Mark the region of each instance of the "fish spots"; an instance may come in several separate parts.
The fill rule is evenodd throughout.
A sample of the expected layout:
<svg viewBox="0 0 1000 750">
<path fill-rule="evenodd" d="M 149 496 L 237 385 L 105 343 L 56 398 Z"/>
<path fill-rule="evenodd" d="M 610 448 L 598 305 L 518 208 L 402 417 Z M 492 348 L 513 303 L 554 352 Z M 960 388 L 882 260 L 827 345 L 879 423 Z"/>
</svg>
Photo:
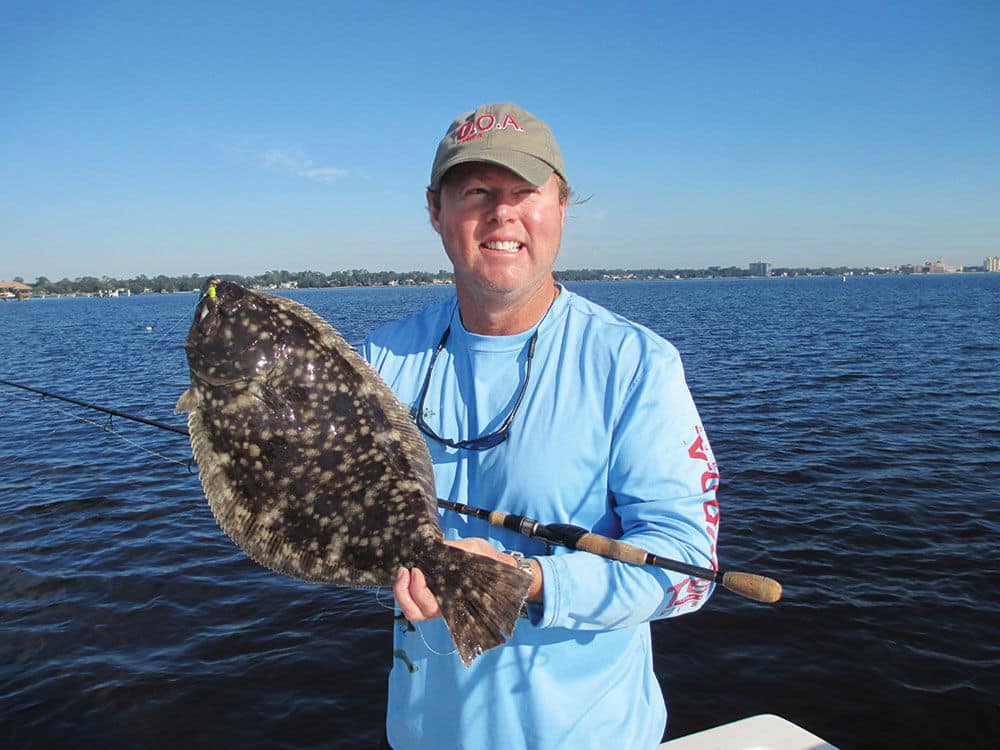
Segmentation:
<svg viewBox="0 0 1000 750">
<path fill-rule="evenodd" d="M 269 508 L 266 512 L 259 514 L 260 519 L 259 522 L 263 525 L 269 527 L 275 526 L 280 522 L 281 518 L 280 510 L 277 508 Z"/>
<path fill-rule="evenodd" d="M 216 282 L 216 300 L 221 311 L 212 325 L 193 325 L 185 345 L 192 374 L 191 439 L 209 506 L 224 531 L 253 559 L 270 568 L 299 578 L 345 585 L 391 585 L 397 567 L 417 565 L 462 582 L 460 590 L 483 588 L 462 569 L 463 558 L 444 545 L 434 506 L 433 473 L 427 448 L 404 408 L 366 362 L 323 320 L 297 303 Z M 473 651 L 482 640 L 467 639 Z"/>
</svg>

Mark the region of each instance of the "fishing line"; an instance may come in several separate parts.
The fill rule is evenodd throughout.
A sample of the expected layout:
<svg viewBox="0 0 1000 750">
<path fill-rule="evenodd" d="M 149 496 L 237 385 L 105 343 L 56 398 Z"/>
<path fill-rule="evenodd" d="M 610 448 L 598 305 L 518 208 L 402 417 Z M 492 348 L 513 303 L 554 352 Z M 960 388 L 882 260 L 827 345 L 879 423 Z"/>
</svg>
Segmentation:
<svg viewBox="0 0 1000 750">
<path fill-rule="evenodd" d="M 457 647 L 448 652 L 441 652 L 437 650 L 428 643 L 421 628 L 412 625 L 412 622 L 411 625 L 419 635 L 426 649 L 433 654 L 437 656 L 450 656 L 457 653 Z"/>
<path fill-rule="evenodd" d="M 375 600 L 378 605 L 384 609 L 391 610 L 395 612 L 396 606 L 388 604 L 386 600 L 382 597 L 382 594 L 385 589 L 381 587 L 377 587 L 374 592 L 375 596 Z"/>
<path fill-rule="evenodd" d="M 153 366 L 152 361 L 154 356 L 169 353 L 172 345 L 177 344 L 183 347 L 183 339 L 179 341 L 175 338 L 171 339 L 171 345 L 164 345 L 168 337 L 172 336 L 178 327 L 186 323 L 190 317 L 186 311 L 180 314 L 170 323 L 165 331 L 156 339 L 145 346 L 136 365 L 130 361 L 130 367 L 135 371 L 151 370 Z M 181 392 L 188 387 L 189 383 L 178 387 Z"/>
<path fill-rule="evenodd" d="M 426 649 L 431 653 L 437 656 L 450 656 L 457 653 L 457 647 L 446 653 L 437 650 L 429 644 L 421 628 L 411 622 L 400 612 L 395 604 L 390 605 L 382 597 L 383 588 L 379 587 L 375 591 L 375 602 L 384 609 L 393 611 L 394 615 L 393 619 L 403 633 L 416 632 L 420 637 Z M 405 662 L 410 672 L 417 671 L 404 651 L 398 650 L 393 654 Z"/>
<path fill-rule="evenodd" d="M 187 312 L 183 312 L 178 315 L 176 320 L 172 322 L 168 328 L 157 340 L 152 343 L 154 347 L 162 343 L 167 336 L 173 333 L 176 328 L 190 317 Z"/>
<path fill-rule="evenodd" d="M 45 396 L 38 399 L 13 393 L 7 393 L 7 397 L 20 400 L 34 405 L 43 406 L 47 409 L 56 411 L 70 418 L 93 426 L 107 433 L 114 435 L 133 447 L 139 450 L 173 464 L 180 465 L 193 474 L 193 459 L 185 462 L 161 454 L 134 441 L 112 428 L 113 415 L 109 415 L 107 424 L 103 424 L 74 413 L 52 402 L 44 403 Z M 48 434 L 51 435 L 55 433 L 56 427 L 53 427 Z"/>
</svg>

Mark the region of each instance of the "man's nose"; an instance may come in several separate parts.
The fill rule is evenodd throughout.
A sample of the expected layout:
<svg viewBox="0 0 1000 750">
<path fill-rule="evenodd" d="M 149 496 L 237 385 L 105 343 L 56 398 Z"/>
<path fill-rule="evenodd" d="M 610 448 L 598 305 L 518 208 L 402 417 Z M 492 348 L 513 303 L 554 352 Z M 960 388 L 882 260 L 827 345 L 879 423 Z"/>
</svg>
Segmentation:
<svg viewBox="0 0 1000 750">
<path fill-rule="evenodd" d="M 515 215 L 516 210 L 513 197 L 501 194 L 497 194 L 493 202 L 492 211 L 492 215 L 501 223 L 506 223 L 513 220 Z"/>
</svg>

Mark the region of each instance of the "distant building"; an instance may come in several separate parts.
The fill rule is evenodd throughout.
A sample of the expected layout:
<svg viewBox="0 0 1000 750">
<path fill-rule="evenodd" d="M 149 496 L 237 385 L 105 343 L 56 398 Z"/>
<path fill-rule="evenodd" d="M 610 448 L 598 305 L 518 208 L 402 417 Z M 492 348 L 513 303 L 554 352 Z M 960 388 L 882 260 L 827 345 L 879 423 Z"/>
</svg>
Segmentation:
<svg viewBox="0 0 1000 750">
<path fill-rule="evenodd" d="M 756 276 L 769 277 L 771 274 L 771 263 L 759 261 L 749 263 L 749 272 L 751 276 Z"/>
<path fill-rule="evenodd" d="M 927 261 L 920 265 L 906 264 L 899 266 L 899 272 L 903 274 L 935 274 L 956 273 L 963 272 L 961 267 L 950 266 L 942 259 Z"/>
<path fill-rule="evenodd" d="M 0 280 L 0 301 L 5 301 L 12 299 L 27 300 L 31 295 L 32 291 L 32 287 L 21 282 L 4 280 Z"/>
<path fill-rule="evenodd" d="M 994 257 L 989 257 L 984 260 L 984 270 L 987 272 L 1000 272 L 1000 257 L 996 256 L 992 256 Z"/>
</svg>

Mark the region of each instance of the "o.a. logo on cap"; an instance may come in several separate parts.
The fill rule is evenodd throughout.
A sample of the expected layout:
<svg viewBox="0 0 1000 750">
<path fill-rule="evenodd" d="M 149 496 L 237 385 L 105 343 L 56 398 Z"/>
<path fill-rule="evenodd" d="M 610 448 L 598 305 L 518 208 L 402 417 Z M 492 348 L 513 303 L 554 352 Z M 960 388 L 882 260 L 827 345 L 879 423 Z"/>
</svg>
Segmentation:
<svg viewBox="0 0 1000 750">
<path fill-rule="evenodd" d="M 491 113 L 485 113 L 474 119 L 463 123 L 456 133 L 455 137 L 458 144 L 466 143 L 477 138 L 483 137 L 485 133 L 491 130 L 504 130 L 511 128 L 519 132 L 526 132 L 518 124 L 514 117 L 510 114 L 504 115 L 502 120 L 498 120 L 497 116 Z"/>
</svg>

